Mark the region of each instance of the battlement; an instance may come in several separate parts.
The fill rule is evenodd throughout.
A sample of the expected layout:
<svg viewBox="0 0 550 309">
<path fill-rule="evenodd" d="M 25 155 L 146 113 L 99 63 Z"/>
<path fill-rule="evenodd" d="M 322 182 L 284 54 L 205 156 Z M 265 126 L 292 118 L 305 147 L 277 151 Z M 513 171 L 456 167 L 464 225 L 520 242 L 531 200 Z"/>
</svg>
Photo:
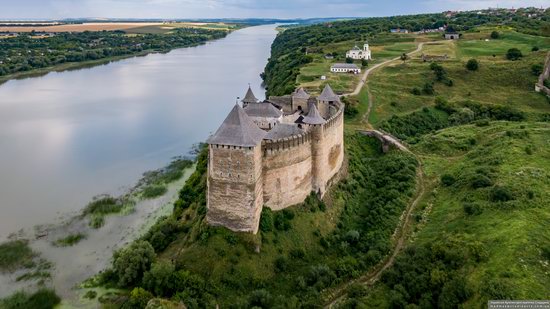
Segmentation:
<svg viewBox="0 0 550 309">
<path fill-rule="evenodd" d="M 343 117 L 344 106 L 328 85 L 319 97 L 310 97 L 303 89 L 299 89 L 291 96 L 272 99 L 284 106 L 279 105 L 281 110 L 288 109 L 300 117 L 283 123 L 282 119 L 272 127 L 261 129 L 256 120 L 263 117 L 262 111 L 266 110 L 276 116 L 272 106 L 257 106 L 253 104 L 275 104 L 270 102 L 256 103 L 252 93 L 247 93 L 247 110 L 237 105 L 214 135 L 209 138 L 208 201 L 207 221 L 213 225 L 223 226 L 235 231 L 257 232 L 262 208 L 268 207 L 275 211 L 301 203 L 313 192 L 323 196 L 334 177 L 342 167 L 344 158 L 343 131 L 344 124 Z"/>
</svg>

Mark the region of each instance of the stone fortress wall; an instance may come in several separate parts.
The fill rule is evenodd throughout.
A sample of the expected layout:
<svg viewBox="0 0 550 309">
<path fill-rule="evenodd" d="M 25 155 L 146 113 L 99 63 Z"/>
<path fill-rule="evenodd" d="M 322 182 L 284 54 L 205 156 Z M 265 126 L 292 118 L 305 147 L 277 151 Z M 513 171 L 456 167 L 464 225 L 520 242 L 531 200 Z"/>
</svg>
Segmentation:
<svg viewBox="0 0 550 309">
<path fill-rule="evenodd" d="M 343 138 L 344 124 L 343 105 L 336 96 L 335 101 L 320 101 L 304 106 L 306 102 L 301 102 L 299 110 L 314 110 L 322 121 L 310 124 L 306 121 L 300 124 L 300 133 L 276 139 L 266 138 L 265 132 L 260 130 L 245 113 L 244 109 L 237 105 L 213 137 L 209 139 L 208 192 L 207 196 L 208 204 L 207 220 L 210 225 L 223 226 L 235 231 L 256 233 L 259 228 L 259 219 L 264 206 L 276 211 L 301 203 L 313 192 L 322 197 L 326 192 L 332 180 L 341 169 L 344 159 L 344 143 Z M 239 144 L 244 146 L 228 146 L 223 143 Z M 299 108 L 293 105 L 287 112 Z M 280 107 L 285 111 L 285 106 Z"/>
</svg>

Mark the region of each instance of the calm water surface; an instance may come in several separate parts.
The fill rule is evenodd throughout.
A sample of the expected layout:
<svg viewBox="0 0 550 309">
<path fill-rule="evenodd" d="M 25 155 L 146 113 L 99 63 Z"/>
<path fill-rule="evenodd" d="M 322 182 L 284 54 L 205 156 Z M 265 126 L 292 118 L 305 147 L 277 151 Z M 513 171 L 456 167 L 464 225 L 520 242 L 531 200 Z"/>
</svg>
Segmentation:
<svg viewBox="0 0 550 309">
<path fill-rule="evenodd" d="M 270 46 L 276 34 L 274 25 L 247 28 L 233 33 L 226 38 L 197 47 L 176 50 L 169 53 L 129 59 L 102 66 L 70 72 L 52 73 L 42 77 L 11 81 L 0 86 L 0 239 L 19 229 L 50 222 L 61 214 L 80 209 L 95 195 L 103 193 L 117 193 L 135 183 L 143 172 L 165 166 L 172 157 L 186 154 L 194 143 L 203 141 L 218 127 L 234 104 L 237 96 L 243 96 L 250 82 L 258 98 L 264 94 L 259 76 L 263 70 L 270 52 Z"/>
</svg>

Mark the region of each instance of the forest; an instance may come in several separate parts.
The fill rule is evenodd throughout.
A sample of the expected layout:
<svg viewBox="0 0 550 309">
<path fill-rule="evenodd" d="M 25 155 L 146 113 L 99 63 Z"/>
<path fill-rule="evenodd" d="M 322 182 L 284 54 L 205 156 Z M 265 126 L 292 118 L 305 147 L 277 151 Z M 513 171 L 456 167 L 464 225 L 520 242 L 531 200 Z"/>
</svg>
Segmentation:
<svg viewBox="0 0 550 309">
<path fill-rule="evenodd" d="M 197 45 L 210 40 L 224 37 L 227 33 L 226 31 L 195 28 L 178 28 L 166 34 L 150 34 L 128 35 L 122 31 L 112 31 L 61 33 L 46 37 L 36 37 L 36 33 L 31 32 L 27 34 L 21 32 L 17 37 L 0 38 L 0 76 L 50 67 L 66 63 L 74 63 L 104 59 L 123 56 L 138 55 L 147 52 L 166 52 L 172 49 Z"/>
<path fill-rule="evenodd" d="M 462 31 L 471 31 L 477 26 L 503 26 L 512 28 L 519 32 L 533 35 L 550 36 L 550 10 L 546 10 L 539 19 L 528 18 L 528 12 L 533 9 L 520 9 L 513 13 L 503 10 L 479 14 L 475 12 L 460 12 L 449 18 L 442 13 L 370 18 L 319 24 L 306 27 L 292 27 L 281 32 L 272 44 L 272 53 L 262 77 L 266 83 L 268 96 L 290 94 L 296 87 L 296 79 L 300 72 L 300 68 L 312 61 L 312 57 L 306 54 L 306 50 L 320 48 L 327 44 L 346 41 L 354 41 L 367 39 L 375 43 L 379 36 L 389 33 L 391 29 L 406 29 L 412 32 L 428 29 L 436 29 L 447 25 L 447 30 Z"/>
</svg>

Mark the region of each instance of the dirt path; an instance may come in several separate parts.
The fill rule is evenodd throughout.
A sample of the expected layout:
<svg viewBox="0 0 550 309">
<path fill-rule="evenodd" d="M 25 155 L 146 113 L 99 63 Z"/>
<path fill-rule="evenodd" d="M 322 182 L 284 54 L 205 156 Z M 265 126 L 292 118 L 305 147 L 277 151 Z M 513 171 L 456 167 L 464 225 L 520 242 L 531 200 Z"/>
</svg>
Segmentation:
<svg viewBox="0 0 550 309">
<path fill-rule="evenodd" d="M 396 229 L 396 238 L 395 245 L 390 255 L 383 260 L 368 273 L 358 278 L 348 282 L 334 290 L 328 298 L 329 299 L 325 308 L 331 308 L 344 298 L 347 288 L 351 285 L 355 283 L 366 285 L 371 285 L 380 279 L 382 273 L 394 264 L 395 259 L 405 245 L 411 220 L 411 215 L 424 195 L 425 193 L 425 184 L 423 167 L 420 158 L 415 154 L 404 144 L 400 140 L 389 134 L 378 130 L 368 130 L 374 132 L 381 137 L 401 150 L 408 152 L 414 155 L 419 163 L 419 166 L 416 173 L 417 191 L 414 199 L 405 210 L 401 219 L 401 223 Z M 365 86 L 367 79 L 371 72 L 401 58 L 397 57 L 374 66 L 365 72 L 362 79 L 353 93 L 345 94 L 354 96 L 359 94 L 363 86 Z M 373 96 L 367 88 L 369 104 L 367 112 L 364 117 L 364 123 L 368 125 L 368 120 L 373 104 Z M 419 43 L 416 50 L 408 53 L 409 56 L 422 50 L 424 43 Z"/>
</svg>

